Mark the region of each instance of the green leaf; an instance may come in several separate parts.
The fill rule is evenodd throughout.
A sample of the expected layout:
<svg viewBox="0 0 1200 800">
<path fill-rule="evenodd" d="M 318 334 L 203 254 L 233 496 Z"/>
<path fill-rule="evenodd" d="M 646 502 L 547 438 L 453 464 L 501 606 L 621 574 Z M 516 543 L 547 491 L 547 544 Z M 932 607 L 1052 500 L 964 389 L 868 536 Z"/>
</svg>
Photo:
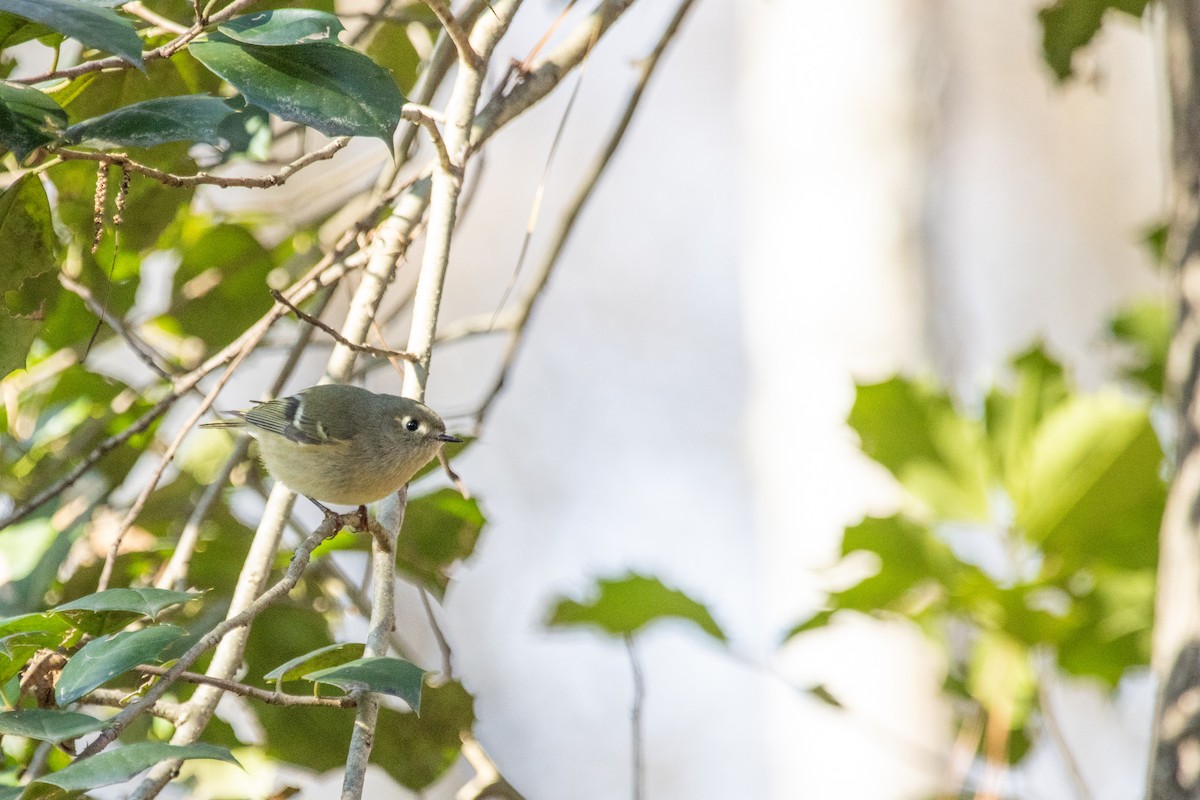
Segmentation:
<svg viewBox="0 0 1200 800">
<path fill-rule="evenodd" d="M 912 496 L 923 502 L 940 518 L 963 521 L 982 521 L 988 519 L 988 463 L 981 429 L 977 422 L 960 415 L 945 394 L 918 383 L 897 377 L 879 384 L 858 386 L 855 401 L 848 422 L 860 435 L 863 452 L 886 467 Z"/>
<path fill-rule="evenodd" d="M 465 499 L 453 489 L 443 489 L 410 501 L 406 510 L 405 519 L 397 540 L 397 559 L 398 567 L 442 598 L 449 583 L 449 571 L 454 564 L 469 557 L 474 549 L 485 520 L 474 499 Z"/>
<path fill-rule="evenodd" d="M 1158 396 L 1164 392 L 1167 359 L 1170 342 L 1174 327 L 1174 314 L 1168 309 L 1167 304 L 1159 300 L 1147 300 L 1133 305 L 1115 316 L 1109 323 L 1109 334 L 1111 339 L 1129 347 L 1132 351 L 1130 363 L 1122 368 L 1121 373 L 1124 377 L 1142 386 L 1152 394 Z"/>
<path fill-rule="evenodd" d="M 149 147 L 172 142 L 202 142 L 215 146 L 227 146 L 229 118 L 240 114 L 224 99 L 207 95 L 186 95 L 145 100 L 78 123 L 67 128 L 62 137 L 69 143 L 99 148 L 124 147 Z"/>
<path fill-rule="evenodd" d="M 461 436 L 462 442 L 453 442 L 444 444 L 442 450 L 448 461 L 452 463 L 462 452 L 476 441 L 477 437 Z M 431 473 L 442 469 L 439 459 L 433 459 L 417 471 L 411 480 L 414 482 Z"/>
<path fill-rule="evenodd" d="M 421 689 L 425 673 L 421 668 L 402 659 L 379 656 L 359 659 L 326 669 L 320 670 L 304 675 L 305 679 L 318 683 L 333 685 L 346 691 L 361 690 L 391 695 L 401 698 L 419 714 L 421 698 Z"/>
<path fill-rule="evenodd" d="M 0 713 L 0 734 L 20 736 L 53 743 L 76 738 L 104 727 L 105 721 L 80 713 L 47 709 L 26 709 Z"/>
<path fill-rule="evenodd" d="M 1027 717 L 1036 693 L 1036 684 L 1028 651 L 1020 644 L 1002 633 L 984 631 L 974 643 L 968 677 L 968 692 L 990 713 L 1004 714 L 1012 726 L 1019 728 Z"/>
<path fill-rule="evenodd" d="M 142 53 L 141 42 L 131 21 L 110 10 L 79 0 L 0 0 L 0 10 L 47 26 L 86 45 L 120 56 L 131 64 L 140 68 L 142 64 Z"/>
<path fill-rule="evenodd" d="M 799 635 L 807 632 L 825 627 L 829 624 L 833 616 L 837 609 L 821 609 L 809 617 L 797 623 L 785 632 L 781 639 L 781 644 L 786 642 Z"/>
<path fill-rule="evenodd" d="M 1054 4 L 1039 11 L 1038 16 L 1043 29 L 1043 56 L 1059 82 L 1064 81 L 1073 74 L 1072 59 L 1075 51 L 1087 45 L 1099 30 L 1104 15 L 1110 8 L 1140 18 L 1149 0 L 1058 0 Z"/>
<path fill-rule="evenodd" d="M 1069 674 L 1098 678 L 1114 689 L 1128 669 L 1149 665 L 1152 626 L 1155 601 L 1155 570 L 1117 570 L 1100 567 L 1088 572 L 1087 577 L 1093 585 L 1089 590 L 1076 599 L 1071 613 L 1076 626 L 1056 644 L 1058 664 Z"/>
<path fill-rule="evenodd" d="M 302 679 L 307 673 L 343 664 L 361 658 L 365 648 L 362 643 L 345 643 L 325 646 L 293 658 L 268 672 L 263 676 L 263 680 L 283 682 Z"/>
<path fill-rule="evenodd" d="M 551 627 L 592 626 L 614 635 L 631 636 L 652 622 L 660 619 L 677 618 L 692 622 L 717 641 L 726 642 L 726 636 L 705 606 L 679 590 L 668 588 L 656 578 L 630 573 L 620 578 L 596 580 L 596 597 L 583 602 L 560 597 L 547 623 Z"/>
<path fill-rule="evenodd" d="M 194 41 L 189 46 L 190 52 L 211 70 L 231 84 L 251 102 L 288 121 L 301 123 L 329 136 L 368 136 L 381 139 L 390 147 L 404 100 L 391 76 L 366 56 L 338 44 L 318 43 L 266 47 L 238 42 L 216 31 L 205 41 Z"/>
<path fill-rule="evenodd" d="M 55 687 L 55 698 L 58 705 L 63 706 L 71 703 L 120 674 L 139 664 L 157 660 L 170 645 L 187 633 L 181 628 L 169 625 L 160 625 L 98 638 L 89 642 L 68 660 Z"/>
<path fill-rule="evenodd" d="M 266 46 L 278 46 L 319 42 L 337 42 L 338 35 L 345 29 L 336 15 L 310 9 L 278 9 L 243 15 L 233 18 L 218 26 L 219 31 L 234 40 L 248 44 Z"/>
<path fill-rule="evenodd" d="M 999 474 L 1007 481 L 1023 470 L 1032 436 L 1044 417 L 1068 397 L 1069 390 L 1064 372 L 1060 364 L 1048 357 L 1040 345 L 1035 345 L 1012 360 L 1011 368 L 1016 380 L 1014 389 L 1011 393 L 996 387 L 988 393 L 985 403 L 985 424 L 995 465 Z"/>
<path fill-rule="evenodd" d="M 0 378 L 15 369 L 24 367 L 29 346 L 43 326 L 44 309 L 50 301 L 46 296 L 36 299 L 39 311 L 14 314 L 8 308 L 9 302 L 20 298 L 26 303 L 35 300 L 23 292 L 26 281 L 57 268 L 57 240 L 54 234 L 48 199 L 39 177 L 28 173 L 14 182 L 0 195 L 0 251 L 7 256 L 0 260 L 0 295 L 4 299 L 0 314 Z"/>
<path fill-rule="evenodd" d="M 218 760 L 240 766 L 238 762 L 226 748 L 203 743 L 180 746 L 157 742 L 139 742 L 122 746 L 73 763 L 62 769 L 38 779 L 35 784 L 49 784 L 68 791 L 85 791 L 126 781 L 160 762 L 181 759 L 209 759 Z"/>
<path fill-rule="evenodd" d="M 0 81 L 0 144 L 11 149 L 18 161 L 23 161 L 28 154 L 38 147 L 55 140 L 67 123 L 67 114 L 52 98 L 35 88 Z"/>
<path fill-rule="evenodd" d="M 1145 409 L 1112 392 L 1072 398 L 1050 414 L 1037 431 L 1031 445 L 1028 470 L 1023 483 L 1014 487 L 1013 496 L 1017 526 L 1030 541 L 1040 546 L 1047 555 L 1048 567 L 1069 572 L 1079 565 L 1099 561 L 1121 568 L 1145 568 L 1157 563 L 1156 536 L 1165 502 L 1166 488 L 1160 473 L 1164 455 Z"/>
<path fill-rule="evenodd" d="M 475 718 L 472 697 L 458 682 L 452 681 L 438 686 L 426 685 L 422 691 L 420 716 L 412 712 L 398 714 L 385 722 L 381 720 L 378 730 L 387 732 L 381 737 L 398 752 L 388 753 L 374 750 L 371 757 L 403 786 L 418 793 L 438 780 L 456 761 L 461 748 L 462 732 L 471 730 Z"/>
<path fill-rule="evenodd" d="M 156 619 L 164 609 L 201 597 L 201 593 L 180 592 L 162 589 L 146 587 L 147 588 L 122 588 L 110 589 L 88 595 L 58 606 L 54 610 L 60 612 L 84 611 L 97 612 L 126 611 Z"/>
<path fill-rule="evenodd" d="M 407 25 L 382 20 L 375 28 L 366 47 L 366 54 L 378 64 L 389 71 L 403 93 L 410 92 L 415 85 L 421 64 L 421 59 L 409 36 Z"/>
<path fill-rule="evenodd" d="M 908 612 L 910 596 L 931 584 L 939 584 L 948 591 L 956 581 L 959 570 L 963 568 L 947 545 L 939 539 L 926 527 L 900 516 L 885 518 L 866 518 L 858 524 L 846 529 L 843 537 L 842 556 L 857 552 L 870 552 L 879 558 L 879 570 L 856 585 L 832 594 L 829 602 L 834 609 L 845 609 L 868 613 L 884 610 Z"/>
</svg>

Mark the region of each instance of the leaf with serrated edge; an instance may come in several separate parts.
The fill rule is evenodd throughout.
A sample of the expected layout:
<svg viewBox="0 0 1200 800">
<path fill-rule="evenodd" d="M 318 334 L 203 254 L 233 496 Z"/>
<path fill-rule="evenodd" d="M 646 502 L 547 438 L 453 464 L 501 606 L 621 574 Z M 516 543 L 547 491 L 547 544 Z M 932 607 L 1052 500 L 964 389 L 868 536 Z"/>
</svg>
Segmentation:
<svg viewBox="0 0 1200 800">
<path fill-rule="evenodd" d="M 115 54 L 138 68 L 142 66 L 141 42 L 131 21 L 111 10 L 78 0 L 0 0 L 0 10 L 47 26 L 86 45 Z"/>
<path fill-rule="evenodd" d="M 726 637 L 705 606 L 679 590 L 668 588 L 656 578 L 631 573 L 619 579 L 601 579 L 596 582 L 597 594 L 594 599 L 581 602 L 565 598 L 559 600 L 547 624 L 554 627 L 587 626 L 597 627 L 613 635 L 627 636 L 635 634 L 653 621 L 669 618 L 676 618 L 692 622 L 717 641 L 726 642 Z"/>
<path fill-rule="evenodd" d="M 306 680 L 333 685 L 346 691 L 363 690 L 396 696 L 406 701 L 415 711 L 419 711 L 422 684 L 425 672 L 415 665 L 401 659 L 380 656 L 360 659 L 327 669 L 316 671 L 303 676 Z"/>
<path fill-rule="evenodd" d="M 306 674 L 361 658 L 365 648 L 362 643 L 344 643 L 326 646 L 298 656 L 273 669 L 262 677 L 265 681 L 280 681 L 301 680 Z"/>
<path fill-rule="evenodd" d="M 72 656 L 64 667 L 55 688 L 55 698 L 58 705 L 64 706 L 76 700 L 115 677 L 142 663 L 157 661 L 168 646 L 187 633 L 181 627 L 161 625 L 138 630 L 124 632 L 92 640 Z"/>
<path fill-rule="evenodd" d="M 93 611 L 97 612 L 126 611 L 141 614 L 155 619 L 160 612 L 168 607 L 185 603 L 202 595 L 198 593 L 180 592 L 148 587 L 146 588 L 122 588 L 110 589 L 88 595 L 58 606 L 54 610 L 59 612 L 74 611 Z"/>
</svg>

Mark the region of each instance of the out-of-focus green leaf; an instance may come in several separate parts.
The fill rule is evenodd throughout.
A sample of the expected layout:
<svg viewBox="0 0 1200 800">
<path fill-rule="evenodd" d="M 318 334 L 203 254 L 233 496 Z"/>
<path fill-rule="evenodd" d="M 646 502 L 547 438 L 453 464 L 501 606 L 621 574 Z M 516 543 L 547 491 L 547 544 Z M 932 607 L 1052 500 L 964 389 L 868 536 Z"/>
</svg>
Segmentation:
<svg viewBox="0 0 1200 800">
<path fill-rule="evenodd" d="M 183 629 L 170 625 L 158 625 L 134 631 L 129 631 L 94 639 L 69 658 L 55 687 L 55 698 L 58 706 L 64 706 L 78 699 L 115 677 L 142 663 L 157 661 L 166 648 L 186 633 Z"/>
<path fill-rule="evenodd" d="M 23 161 L 28 154 L 38 147 L 54 140 L 67 123 L 67 114 L 50 96 L 32 87 L 0 81 L 0 144 L 12 150 L 18 161 Z"/>
<path fill-rule="evenodd" d="M 366 47 L 366 54 L 378 64 L 388 70 L 402 92 L 408 94 L 415 84 L 421 59 L 409 36 L 406 26 L 388 21 L 384 21 L 376 26 Z"/>
<path fill-rule="evenodd" d="M 227 133 L 230 118 L 239 114 L 225 99 L 206 95 L 185 95 L 145 100 L 72 125 L 63 133 L 64 141 L 99 148 L 150 147 L 173 142 L 201 142 L 216 146 L 228 146 Z"/>
<path fill-rule="evenodd" d="M 0 10 L 42 24 L 92 47 L 112 53 L 141 68 L 142 64 L 141 42 L 131 21 L 111 10 L 78 0 L 0 0 Z"/>
<path fill-rule="evenodd" d="M 558 600 L 547 623 L 553 627 L 591 626 L 616 636 L 631 636 L 656 620 L 675 618 L 692 622 L 711 637 L 723 643 L 727 641 L 726 636 L 704 605 L 679 590 L 669 588 L 656 578 L 631 573 L 616 579 L 600 579 L 596 581 L 596 591 L 593 597 L 582 602 L 564 598 Z"/>
<path fill-rule="evenodd" d="M 887 468 L 912 496 L 923 502 L 940 518 L 964 521 L 981 521 L 988 518 L 988 463 L 982 431 L 977 423 L 958 414 L 946 395 L 918 383 L 897 377 L 878 384 L 859 386 L 848 423 L 859 433 L 864 453 Z"/>
<path fill-rule="evenodd" d="M 485 520 L 474 499 L 465 499 L 452 489 L 443 489 L 410 501 L 406 510 L 404 523 L 398 537 L 397 546 L 398 567 L 435 593 L 441 599 L 449 583 L 449 570 L 456 563 L 469 557 L 474 549 Z"/>
<path fill-rule="evenodd" d="M 1043 55 L 1058 81 L 1062 82 L 1073 75 L 1072 59 L 1076 51 L 1089 43 L 1100 29 L 1105 14 L 1110 8 L 1137 17 L 1141 17 L 1149 0 L 1058 0 L 1051 5 L 1039 11 L 1038 16 L 1043 29 Z"/>
<path fill-rule="evenodd" d="M 1148 664 L 1155 597 L 1155 573 L 1154 569 L 1134 570 L 1114 570 L 1101 567 L 1089 571 L 1093 587 L 1074 602 L 1075 627 L 1057 646 L 1058 663 L 1067 673 L 1098 678 L 1114 689 L 1127 670 Z"/>
<path fill-rule="evenodd" d="M 48 199 L 38 175 L 28 174 L 13 182 L 0 196 L 0 251 L 8 255 L 0 261 L 0 297 L 4 301 L 0 306 L 0 377 L 25 366 L 29 346 L 41 328 L 49 300 L 41 290 L 42 297 L 31 298 L 27 281 L 57 268 L 57 241 L 54 234 Z M 19 309 L 10 309 L 10 303 L 22 303 Z"/>
<path fill-rule="evenodd" d="M 1004 714 L 1014 727 L 1021 727 L 1028 715 L 1036 694 L 1036 684 L 1028 651 L 1021 645 L 1004 634 L 996 632 L 982 632 L 974 643 L 968 677 L 969 693 L 990 713 Z"/>
<path fill-rule="evenodd" d="M 241 766 L 227 749 L 204 743 L 181 746 L 157 742 L 137 742 L 103 752 L 84 760 L 76 761 L 63 769 L 40 778 L 35 783 L 52 785 L 68 791 L 85 791 L 126 781 L 160 762 L 178 759 L 215 759 Z"/>
<path fill-rule="evenodd" d="M 1097 560 L 1119 568 L 1144 568 L 1156 564 L 1157 550 L 1154 533 L 1159 527 L 1167 490 L 1160 476 L 1163 454 L 1145 409 L 1112 392 L 1074 396 L 1049 415 L 1036 432 L 1030 449 L 1028 470 L 1023 484 L 1012 487 L 1017 526 L 1029 540 L 1051 554 L 1051 565 L 1068 573 L 1074 566 Z"/>
<path fill-rule="evenodd" d="M 361 642 L 329 645 L 301 655 L 287 661 L 264 675 L 263 680 L 281 682 L 299 680 L 309 673 L 346 663 L 361 658 L 365 647 Z"/>
<path fill-rule="evenodd" d="M 328 668 L 315 671 L 304 675 L 304 679 L 338 687 L 345 691 L 362 690 L 396 696 L 408 703 L 415 712 L 420 713 L 421 691 L 425 673 L 421 668 L 407 661 L 396 658 L 379 656 L 359 659 Z"/>
<path fill-rule="evenodd" d="M 1128 366 L 1123 367 L 1121 375 L 1142 386 L 1155 396 L 1161 396 L 1164 390 L 1167 356 L 1171 337 L 1174 327 L 1174 316 L 1163 301 L 1149 300 L 1134 304 L 1114 317 L 1109 324 L 1109 334 L 1112 339 L 1131 348 L 1133 352 Z"/>
<path fill-rule="evenodd" d="M 337 42 L 338 35 L 344 31 L 344 27 L 335 15 L 310 9 L 282 9 L 255 12 L 233 18 L 218 26 L 218 30 L 233 40 L 252 45 L 275 46 L 322 42 Z"/>
<path fill-rule="evenodd" d="M 381 759 L 378 752 L 372 752 L 372 760 L 385 767 L 400 784 L 415 792 L 420 792 L 440 778 L 455 762 L 461 747 L 461 732 L 470 730 L 474 721 L 473 699 L 459 683 L 454 681 L 438 686 L 426 685 L 422 691 L 420 716 L 412 712 L 398 714 L 378 729 L 381 733 L 378 739 L 386 739 L 389 746 L 403 754 L 401 758 L 393 754 Z"/>
<path fill-rule="evenodd" d="M 216 31 L 205 41 L 194 41 L 188 46 L 191 54 L 231 84 L 251 102 L 288 121 L 301 123 L 329 136 L 366 136 L 379 138 L 390 146 L 404 99 L 388 72 L 360 53 L 337 44 L 315 43 L 266 47 L 238 42 Z"/>
<path fill-rule="evenodd" d="M 994 462 L 999 474 L 1009 483 L 1024 469 L 1030 443 L 1037 428 L 1044 417 L 1068 397 L 1069 391 L 1064 373 L 1060 364 L 1048 357 L 1040 345 L 1036 345 L 1012 360 L 1011 365 L 1016 384 L 1011 392 L 995 387 L 988 393 L 985 405 L 985 422 Z"/>
<path fill-rule="evenodd" d="M 910 594 L 930 585 L 940 585 L 945 593 L 955 580 L 956 574 L 963 566 L 955 558 L 953 552 L 926 527 L 900 516 L 885 518 L 868 518 L 846 530 L 843 537 L 842 556 L 857 552 L 869 552 L 879 558 L 879 570 L 856 585 L 834 593 L 830 599 L 831 608 L 852 610 L 868 613 L 883 610 L 907 611 Z"/>
<path fill-rule="evenodd" d="M 817 611 L 807 618 L 800 621 L 787 630 L 781 638 L 781 644 L 785 643 L 798 635 L 825 627 L 829 624 L 838 609 L 826 608 Z"/>
<path fill-rule="evenodd" d="M 13 615 L 35 611 L 43 606 L 43 597 L 53 581 L 60 565 L 70 549 L 72 538 L 71 532 L 58 530 L 49 517 L 36 517 L 8 527 L 0 538 L 0 555 L 11 569 L 7 580 L 0 585 L 0 614 Z"/>
<path fill-rule="evenodd" d="M 466 436 L 460 436 L 462 441 L 443 444 L 443 452 L 451 463 L 466 449 L 476 441 L 476 437 Z M 410 481 L 414 482 L 427 475 L 442 468 L 439 460 L 433 459 L 417 471 Z"/>
<path fill-rule="evenodd" d="M 0 11 L 0 50 L 15 46 L 24 42 L 44 37 L 63 37 L 50 28 L 46 26 L 6 12 Z"/>
<path fill-rule="evenodd" d="M 55 743 L 74 738 L 98 730 L 104 726 L 104 721 L 84 714 L 67 711 L 44 709 L 25 709 L 0 713 L 0 734 L 19 736 Z"/>
</svg>

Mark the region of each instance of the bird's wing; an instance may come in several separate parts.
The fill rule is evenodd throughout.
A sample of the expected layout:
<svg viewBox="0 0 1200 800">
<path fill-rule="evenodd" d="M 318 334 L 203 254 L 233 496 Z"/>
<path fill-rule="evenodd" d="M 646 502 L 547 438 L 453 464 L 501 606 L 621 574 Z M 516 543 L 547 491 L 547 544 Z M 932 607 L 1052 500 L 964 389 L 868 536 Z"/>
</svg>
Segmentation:
<svg viewBox="0 0 1200 800">
<path fill-rule="evenodd" d="M 302 396 L 297 395 L 264 402 L 252 409 L 241 413 L 242 418 L 248 423 L 262 429 L 285 437 L 297 443 L 314 445 L 332 443 L 340 437 L 331 436 L 324 425 L 303 415 L 302 410 Z"/>
</svg>

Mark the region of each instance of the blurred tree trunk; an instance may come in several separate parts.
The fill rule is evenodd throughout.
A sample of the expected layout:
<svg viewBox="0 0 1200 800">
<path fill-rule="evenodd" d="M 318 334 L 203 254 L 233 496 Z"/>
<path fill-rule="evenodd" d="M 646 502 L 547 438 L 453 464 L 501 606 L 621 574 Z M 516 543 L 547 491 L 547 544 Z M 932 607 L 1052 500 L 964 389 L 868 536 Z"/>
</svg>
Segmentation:
<svg viewBox="0 0 1200 800">
<path fill-rule="evenodd" d="M 1176 470 L 1163 521 L 1152 665 L 1160 680 L 1159 701 L 1155 716 L 1148 796 L 1153 800 L 1200 797 L 1200 393 L 1200 224 L 1200 5 L 1193 0 L 1166 0 L 1166 52 L 1173 132 L 1171 173 L 1173 204 L 1169 243 L 1172 263 L 1176 264 L 1180 309 L 1168 363 L 1169 392 L 1178 412 L 1178 442 Z"/>
</svg>

